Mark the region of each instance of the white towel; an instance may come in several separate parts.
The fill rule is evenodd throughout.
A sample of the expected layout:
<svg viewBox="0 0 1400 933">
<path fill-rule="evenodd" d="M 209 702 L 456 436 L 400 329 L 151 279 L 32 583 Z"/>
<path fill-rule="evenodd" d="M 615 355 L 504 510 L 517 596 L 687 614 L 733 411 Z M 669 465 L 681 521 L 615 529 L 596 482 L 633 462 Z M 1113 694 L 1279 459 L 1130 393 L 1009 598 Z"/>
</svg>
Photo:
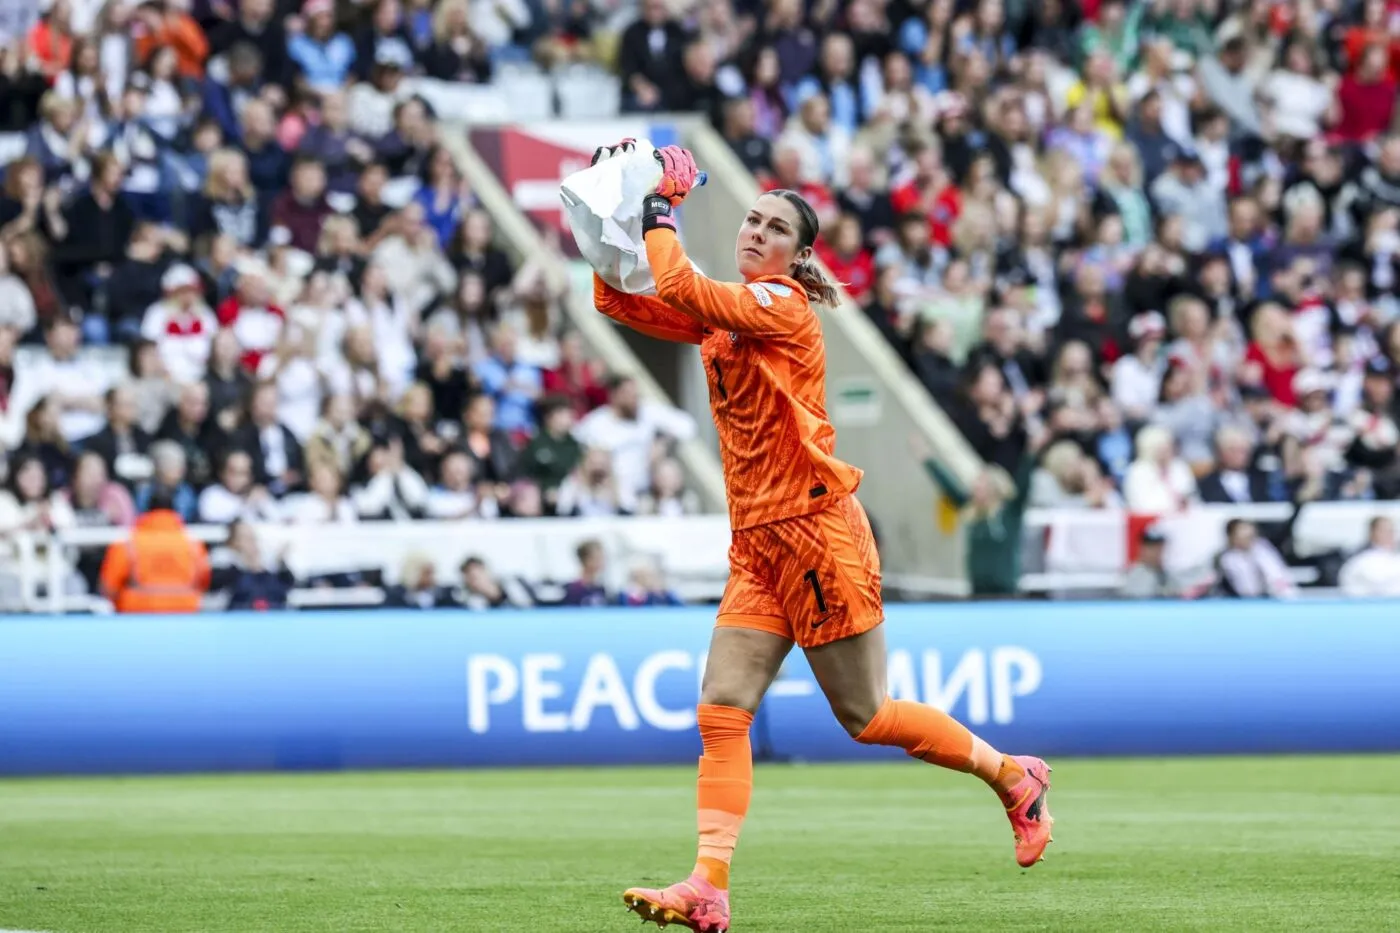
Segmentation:
<svg viewBox="0 0 1400 933">
<path fill-rule="evenodd" d="M 663 171 L 654 154 L 654 146 L 642 138 L 631 152 L 622 153 L 569 176 L 561 184 L 561 196 L 573 235 L 581 253 L 603 280 L 619 290 L 633 294 L 654 294 L 656 285 L 646 255 L 642 232 L 642 208 L 644 196 L 655 190 Z"/>
</svg>

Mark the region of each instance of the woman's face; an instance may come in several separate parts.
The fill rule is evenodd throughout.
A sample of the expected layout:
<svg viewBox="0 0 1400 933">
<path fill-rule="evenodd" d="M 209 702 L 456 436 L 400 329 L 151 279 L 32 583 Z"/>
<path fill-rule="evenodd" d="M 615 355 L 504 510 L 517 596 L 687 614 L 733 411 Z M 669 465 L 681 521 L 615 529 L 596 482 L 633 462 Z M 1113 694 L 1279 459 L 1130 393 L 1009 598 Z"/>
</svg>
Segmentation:
<svg viewBox="0 0 1400 933">
<path fill-rule="evenodd" d="M 468 407 L 465 420 L 469 429 L 475 431 L 488 431 L 494 422 L 495 410 L 494 402 L 490 396 L 484 395 L 479 395 L 472 400 Z"/>
<path fill-rule="evenodd" d="M 459 285 L 458 298 L 463 310 L 478 314 L 484 306 L 486 295 L 484 281 L 479 275 L 464 275 Z"/>
<path fill-rule="evenodd" d="M 759 87 L 768 88 L 776 85 L 780 72 L 778 57 L 775 50 L 770 47 L 765 47 L 759 54 L 755 66 L 755 82 Z"/>
<path fill-rule="evenodd" d="M 365 297 L 378 298 L 383 296 L 387 288 L 387 283 L 383 268 L 375 263 L 366 267 L 362 279 L 361 291 Z"/>
<path fill-rule="evenodd" d="M 47 478 L 42 464 L 37 460 L 30 459 L 21 465 L 16 475 L 16 486 L 22 500 L 26 502 L 32 502 L 42 499 L 47 493 Z"/>
<path fill-rule="evenodd" d="M 150 64 L 151 76 L 157 80 L 170 80 L 175 74 L 177 61 L 175 51 L 169 46 L 160 46 L 153 56 Z"/>
<path fill-rule="evenodd" d="M 474 211 L 469 213 L 464 221 L 463 237 L 467 246 L 474 250 L 482 250 L 489 246 L 493 237 L 493 231 L 491 221 L 488 215 L 480 211 Z"/>
<path fill-rule="evenodd" d="M 74 473 L 72 481 L 75 493 L 85 500 L 95 500 L 106 480 L 106 470 L 104 461 L 98 456 L 93 455 L 80 458 Z"/>
<path fill-rule="evenodd" d="M 79 75 L 93 75 L 98 71 L 99 65 L 98 49 L 94 43 L 87 41 L 83 41 L 75 45 L 73 64 L 73 71 Z"/>
<path fill-rule="evenodd" d="M 51 121 L 53 126 L 58 132 L 66 134 L 72 127 L 75 121 L 75 108 L 70 101 L 65 100 L 60 102 L 53 108 Z"/>
<path fill-rule="evenodd" d="M 764 195 L 757 200 L 742 223 L 736 243 L 736 259 L 739 270 L 745 280 L 752 280 L 765 275 L 790 275 L 797 261 L 805 259 L 810 253 L 810 248 L 801 245 L 801 224 L 797 208 L 784 197 L 773 195 Z"/>
<path fill-rule="evenodd" d="M 430 166 L 430 177 L 433 185 L 450 185 L 455 183 L 456 170 L 451 154 L 445 149 L 440 148 L 434 154 Z"/>
<path fill-rule="evenodd" d="M 413 387 L 406 392 L 404 398 L 404 413 L 407 420 L 417 423 L 426 422 L 431 415 L 432 409 L 432 401 L 430 393 L 425 387 Z"/>
</svg>

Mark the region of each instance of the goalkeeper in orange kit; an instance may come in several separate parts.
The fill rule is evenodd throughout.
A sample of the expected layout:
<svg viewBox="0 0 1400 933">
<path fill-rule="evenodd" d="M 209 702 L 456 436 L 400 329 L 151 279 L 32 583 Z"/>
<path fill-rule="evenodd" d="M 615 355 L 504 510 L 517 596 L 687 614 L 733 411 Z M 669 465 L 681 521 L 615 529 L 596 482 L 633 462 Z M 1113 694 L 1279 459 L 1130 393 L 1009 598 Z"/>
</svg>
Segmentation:
<svg viewBox="0 0 1400 933">
<path fill-rule="evenodd" d="M 750 800 L 753 771 L 749 733 L 755 711 L 794 643 L 801 647 L 837 719 L 858 743 L 898 746 L 922 761 L 977 775 L 997 792 L 1012 822 L 1018 864 L 1028 867 L 1038 861 L 1050 839 L 1049 768 L 1040 758 L 1004 756 L 946 714 L 928 705 L 888 698 L 879 562 L 866 514 L 854 496 L 863 473 L 833 456 L 835 433 L 825 411 L 825 356 L 821 325 L 811 303 L 836 304 L 836 290 L 810 258 L 819 226 L 813 209 L 795 192 L 780 189 L 758 197 L 737 233 L 736 258 L 744 283 L 718 283 L 694 271 L 677 237 L 673 211 L 694 185 L 698 174 L 691 153 L 675 146 L 658 151 L 664 177 L 644 202 L 644 245 L 656 282 L 656 297 L 624 294 L 594 276 L 595 302 L 600 312 L 649 336 L 700 345 L 721 452 L 732 529 L 731 572 L 717 615 L 697 710 L 703 747 L 698 780 L 699 857 L 688 879 L 661 890 L 632 888 L 622 896 L 629 909 L 661 925 L 673 923 L 707 933 L 729 929 L 729 865 Z M 595 152 L 594 163 L 632 145 L 626 141 Z"/>
</svg>

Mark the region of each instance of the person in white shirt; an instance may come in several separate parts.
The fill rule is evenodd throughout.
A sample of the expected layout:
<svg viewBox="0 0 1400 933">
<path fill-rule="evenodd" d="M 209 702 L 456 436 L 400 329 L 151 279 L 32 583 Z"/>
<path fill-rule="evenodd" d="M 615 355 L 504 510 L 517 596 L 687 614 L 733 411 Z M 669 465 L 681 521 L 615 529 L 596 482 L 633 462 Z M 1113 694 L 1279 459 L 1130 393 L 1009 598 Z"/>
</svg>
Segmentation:
<svg viewBox="0 0 1400 933">
<path fill-rule="evenodd" d="M 308 481 L 309 491 L 288 496 L 282 505 L 283 518 L 294 524 L 316 524 L 356 522 L 359 517 L 353 504 L 343 493 L 343 481 L 339 470 L 332 464 L 326 461 L 317 461 L 310 464 Z"/>
<path fill-rule="evenodd" d="M 1189 466 L 1175 454 L 1175 443 L 1170 430 L 1156 425 L 1150 425 L 1141 429 L 1136 436 L 1137 457 L 1129 467 L 1124 479 L 1123 490 L 1126 506 L 1130 511 L 1147 514 L 1163 514 L 1181 511 L 1198 498 L 1196 482 Z"/>
<path fill-rule="evenodd" d="M 141 335 L 156 344 L 167 373 L 176 384 L 194 383 L 204 378 L 214 336 L 219 327 L 213 312 L 203 300 L 200 278 L 193 268 L 183 264 L 175 264 L 161 278 L 163 298 L 148 308 L 142 320 Z"/>
<path fill-rule="evenodd" d="M 465 451 L 458 449 L 450 452 L 443 458 L 439 469 L 440 483 L 429 492 L 426 511 L 428 517 L 440 519 L 460 519 L 469 517 L 477 511 L 478 503 L 473 484 L 472 460 Z"/>
<path fill-rule="evenodd" d="M 204 489 L 198 499 L 198 512 L 201 523 L 229 524 L 235 521 L 278 521 L 281 516 L 278 504 L 264 487 L 253 485 L 252 460 L 245 451 L 235 450 L 226 455 L 219 473 L 219 482 Z"/>
<path fill-rule="evenodd" d="M 1339 585 L 1345 596 L 1356 598 L 1400 596 L 1400 553 L 1397 549 L 1395 526 L 1391 519 L 1384 516 L 1376 516 L 1370 522 L 1367 547 L 1348 560 L 1340 570 Z"/>
<path fill-rule="evenodd" d="M 666 441 L 682 442 L 696 436 L 695 420 L 687 413 L 664 403 L 641 401 L 636 381 L 630 377 L 615 377 L 609 387 L 609 401 L 583 418 L 573 431 L 580 444 L 610 453 L 621 508 L 629 513 L 636 511 L 639 499 L 649 484 L 651 466 Z"/>
<path fill-rule="evenodd" d="M 1217 559 L 1220 588 L 1226 596 L 1237 598 L 1291 598 L 1297 596 L 1297 589 L 1290 576 L 1286 565 L 1276 549 L 1270 542 L 1259 538 L 1256 527 L 1252 522 L 1242 519 L 1233 519 L 1226 524 L 1227 547 Z"/>
<path fill-rule="evenodd" d="M 105 424 L 105 395 L 113 382 L 109 370 L 79 356 L 81 333 L 76 323 L 59 316 L 50 323 L 46 333 L 47 354 L 27 365 L 17 366 L 10 405 L 20 411 L 27 411 L 47 396 L 59 407 L 59 431 L 67 442 L 72 443 L 100 432 Z"/>
<path fill-rule="evenodd" d="M 1111 393 L 1113 400 L 1129 421 L 1145 421 L 1150 417 L 1158 399 L 1166 366 L 1161 354 L 1162 341 L 1166 331 L 1166 322 L 1162 315 L 1154 310 L 1133 317 L 1127 330 L 1135 345 L 1132 354 L 1122 357 L 1114 363 L 1111 381 Z"/>
</svg>

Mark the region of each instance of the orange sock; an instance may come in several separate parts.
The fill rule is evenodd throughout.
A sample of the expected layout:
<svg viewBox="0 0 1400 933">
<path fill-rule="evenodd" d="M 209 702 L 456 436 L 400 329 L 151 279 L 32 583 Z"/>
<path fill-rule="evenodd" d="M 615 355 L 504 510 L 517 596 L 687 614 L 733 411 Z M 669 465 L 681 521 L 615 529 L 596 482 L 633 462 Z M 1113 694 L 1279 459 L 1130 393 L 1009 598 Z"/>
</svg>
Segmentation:
<svg viewBox="0 0 1400 933">
<path fill-rule="evenodd" d="M 704 751 L 700 759 L 697 786 L 697 821 L 699 833 L 698 857 L 695 870 L 718 888 L 727 889 L 730 864 L 741 826 L 749 806 L 753 781 L 752 753 L 749 734 L 754 714 L 734 707 L 702 704 L 698 706 L 698 720 Z"/>
<path fill-rule="evenodd" d="M 903 747 L 910 756 L 945 768 L 974 774 L 1002 794 L 1020 780 L 1025 772 L 1011 759 L 1001 754 L 954 719 L 938 709 L 917 702 L 887 699 L 856 740 L 865 744 Z"/>
</svg>

